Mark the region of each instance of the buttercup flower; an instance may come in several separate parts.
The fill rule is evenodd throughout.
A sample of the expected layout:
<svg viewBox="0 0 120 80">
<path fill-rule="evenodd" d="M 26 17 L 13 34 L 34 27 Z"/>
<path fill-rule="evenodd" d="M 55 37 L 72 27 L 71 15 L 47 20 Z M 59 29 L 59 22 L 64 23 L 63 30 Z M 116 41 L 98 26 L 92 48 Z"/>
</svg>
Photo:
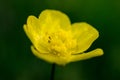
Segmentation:
<svg viewBox="0 0 120 80">
<path fill-rule="evenodd" d="M 55 10 L 44 10 L 44 12 L 43 10 L 38 18 L 37 18 L 34 16 L 29 16 L 27 20 L 27 24 L 24 25 L 24 30 L 31 41 L 33 45 L 32 44 L 31 49 L 34 55 L 46 61 L 51 63 L 55 63 L 59 65 L 64 65 L 68 63 L 83 60 L 88 59 L 94 57 L 103 55 L 103 50 L 99 48 L 96 49 L 92 51 L 85 53 L 85 52 L 98 37 L 99 35 L 98 31 L 93 27 L 90 25 L 84 22 L 79 22 L 71 24 L 71 23 L 67 15 L 59 11 Z"/>
</svg>

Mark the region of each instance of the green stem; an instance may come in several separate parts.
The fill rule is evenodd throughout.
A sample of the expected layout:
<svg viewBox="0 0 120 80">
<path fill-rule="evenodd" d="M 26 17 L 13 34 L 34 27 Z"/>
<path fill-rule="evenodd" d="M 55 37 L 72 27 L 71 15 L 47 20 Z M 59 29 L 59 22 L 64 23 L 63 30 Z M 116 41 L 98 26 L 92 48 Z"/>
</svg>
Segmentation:
<svg viewBox="0 0 120 80">
<path fill-rule="evenodd" d="M 50 80 L 55 80 L 55 64 L 52 64 L 51 75 L 51 76 Z"/>
</svg>

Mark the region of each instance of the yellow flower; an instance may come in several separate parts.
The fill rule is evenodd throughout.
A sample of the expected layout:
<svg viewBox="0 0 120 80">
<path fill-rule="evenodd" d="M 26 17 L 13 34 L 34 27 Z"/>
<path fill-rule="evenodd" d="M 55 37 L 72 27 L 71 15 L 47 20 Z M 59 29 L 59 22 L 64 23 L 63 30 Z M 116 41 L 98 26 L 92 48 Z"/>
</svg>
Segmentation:
<svg viewBox="0 0 120 80">
<path fill-rule="evenodd" d="M 29 16 L 27 20 L 27 24 L 24 25 L 24 30 L 31 41 L 33 45 L 32 44 L 31 49 L 34 55 L 46 61 L 51 63 L 55 63 L 59 65 L 64 65 L 68 63 L 77 61 L 82 60 L 88 59 L 94 57 L 103 55 L 103 50 L 99 48 L 89 52 L 85 53 L 85 52 L 90 46 L 93 42 L 94 41 L 98 38 L 99 34 L 97 30 L 90 25 L 84 22 L 80 22 L 72 24 L 71 24 L 69 19 L 67 15 L 59 11 L 55 10 L 44 10 L 44 12 L 43 10 L 38 18 L 37 18 L 34 16 Z"/>
</svg>

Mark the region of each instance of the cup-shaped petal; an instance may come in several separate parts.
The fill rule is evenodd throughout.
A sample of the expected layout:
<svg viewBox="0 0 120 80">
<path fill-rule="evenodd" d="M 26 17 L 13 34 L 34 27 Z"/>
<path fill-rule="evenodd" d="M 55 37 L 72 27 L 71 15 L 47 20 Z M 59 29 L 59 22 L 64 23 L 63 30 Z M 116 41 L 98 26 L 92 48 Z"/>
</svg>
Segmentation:
<svg viewBox="0 0 120 80">
<path fill-rule="evenodd" d="M 39 58 L 51 63 L 55 63 L 59 65 L 64 65 L 68 63 L 70 59 L 70 57 L 62 57 L 54 55 L 51 53 L 52 54 L 48 53 L 40 53 L 40 52 L 36 50 L 34 46 L 31 46 L 31 51 L 32 49 L 33 54 Z"/>
<path fill-rule="evenodd" d="M 77 39 L 77 45 L 75 49 L 76 49 L 76 53 L 80 53 L 85 51 L 90 47 L 93 42 L 94 41 L 98 38 L 99 34 L 97 30 L 90 25 L 84 22 L 79 22 L 81 23 L 76 23 L 72 24 L 72 28 L 73 34 L 75 39 Z"/>
<path fill-rule="evenodd" d="M 60 27 L 61 28 L 65 30 L 70 30 L 71 26 L 70 20 L 67 15 L 59 11 L 55 10 L 48 10 L 50 9 L 42 11 L 39 17 L 40 23 L 40 24 L 43 28 L 44 30 L 44 28 L 47 29 L 48 29 L 49 26 L 49 29 L 55 29 L 56 27 L 56 29 Z"/>
<path fill-rule="evenodd" d="M 40 26 L 39 21 L 36 17 L 32 16 L 29 16 L 27 20 L 27 24 L 25 25 L 24 26 L 24 30 L 26 33 L 28 37 L 29 37 L 33 44 L 34 44 L 39 40 L 40 36 Z"/>
<path fill-rule="evenodd" d="M 97 49 L 96 49 L 92 51 L 86 53 L 76 54 L 71 56 L 71 58 L 70 62 L 73 62 L 83 60 L 89 59 L 95 57 L 103 55 L 103 50 L 99 48 Z"/>
</svg>

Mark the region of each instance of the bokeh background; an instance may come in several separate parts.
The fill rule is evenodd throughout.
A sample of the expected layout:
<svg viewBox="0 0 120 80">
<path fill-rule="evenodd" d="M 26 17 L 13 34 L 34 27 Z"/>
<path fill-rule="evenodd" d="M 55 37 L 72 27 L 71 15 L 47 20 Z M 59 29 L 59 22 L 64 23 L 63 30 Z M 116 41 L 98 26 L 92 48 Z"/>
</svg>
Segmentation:
<svg viewBox="0 0 120 80">
<path fill-rule="evenodd" d="M 72 23 L 77 22 L 85 21 L 92 25 L 99 30 L 100 34 L 100 36 L 93 44 L 89 50 L 91 50 L 99 47 L 104 49 L 104 56 L 94 58 L 87 60 L 71 63 L 67 65 L 64 67 L 57 66 L 56 69 L 55 76 L 55 80 L 120 80 L 120 0 L 0 0 L 0 80 L 49 80 L 50 78 L 51 67 L 52 65 L 35 57 L 32 53 L 30 49 L 31 42 L 30 41 L 27 37 L 23 30 L 23 24 L 25 24 L 28 16 L 33 15 L 38 16 L 42 10 L 47 9 L 56 9 L 61 11 L 67 14 L 70 18 Z"/>
</svg>

